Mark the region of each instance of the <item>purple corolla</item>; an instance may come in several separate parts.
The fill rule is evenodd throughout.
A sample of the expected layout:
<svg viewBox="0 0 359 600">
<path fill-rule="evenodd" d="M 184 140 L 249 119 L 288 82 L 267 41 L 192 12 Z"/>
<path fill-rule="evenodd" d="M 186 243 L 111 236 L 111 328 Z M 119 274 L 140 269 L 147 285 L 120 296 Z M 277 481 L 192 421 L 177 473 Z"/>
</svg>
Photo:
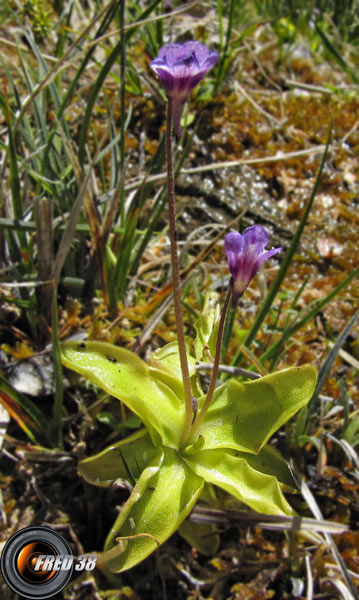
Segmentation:
<svg viewBox="0 0 359 600">
<path fill-rule="evenodd" d="M 264 252 L 264 249 L 268 242 L 268 235 L 265 229 L 259 225 L 255 225 L 245 229 L 242 235 L 237 232 L 232 232 L 226 235 L 224 243 L 228 261 L 229 269 L 232 276 L 231 280 L 232 292 L 232 303 L 234 307 L 258 271 L 259 267 L 264 261 L 273 256 L 282 250 L 282 248 L 277 248 Z"/>
<path fill-rule="evenodd" d="M 182 105 L 187 98 L 190 92 L 205 75 L 216 63 L 218 59 L 218 53 L 209 49 L 198 41 L 188 41 L 182 44 L 176 43 L 165 44 L 159 51 L 158 57 L 151 61 L 150 65 L 159 77 L 165 89 L 167 97 L 172 100 L 173 112 L 173 120 L 176 132 L 179 137 L 181 136 L 180 118 Z"/>
</svg>

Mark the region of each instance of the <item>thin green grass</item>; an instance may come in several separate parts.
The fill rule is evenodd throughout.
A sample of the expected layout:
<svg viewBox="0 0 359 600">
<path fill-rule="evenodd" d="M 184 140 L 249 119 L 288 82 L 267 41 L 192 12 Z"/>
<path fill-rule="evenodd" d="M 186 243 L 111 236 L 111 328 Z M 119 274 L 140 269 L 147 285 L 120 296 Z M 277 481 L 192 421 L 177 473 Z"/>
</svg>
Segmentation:
<svg viewBox="0 0 359 600">
<path fill-rule="evenodd" d="M 2 404 L 24 432 L 32 443 L 47 447 L 52 447 L 54 442 L 51 429 L 47 418 L 31 399 L 14 389 L 2 375 L 0 375 L 0 398 Z"/>
<path fill-rule="evenodd" d="M 316 411 L 318 407 L 317 407 L 319 395 L 332 367 L 334 362 L 346 339 L 352 330 L 359 316 L 359 311 L 357 311 L 349 321 L 346 326 L 340 334 L 330 351 L 319 372 L 317 384 L 314 394 L 307 407 L 308 415 L 308 419 L 310 419 Z"/>
<path fill-rule="evenodd" d="M 148 61 L 156 55 L 161 45 L 177 34 L 176 19 L 196 8 L 195 1 L 166 14 L 163 1 L 143 2 L 113 0 L 88 3 L 97 10 L 82 9 L 86 17 L 79 31 L 72 27 L 72 12 L 78 3 L 64 8 L 47 38 L 40 40 L 7 1 L 0 8 L 0 19 L 13 21 L 21 32 L 21 40 L 0 56 L 4 85 L 0 92 L 0 108 L 3 120 L 0 144 L 0 176 L 3 184 L 0 193 L 0 251 L 4 269 L 2 277 L 12 291 L 5 301 L 21 312 L 20 324 L 34 350 L 52 342 L 56 388 L 50 420 L 30 397 L 17 391 L 6 381 L 6 367 L 0 379 L 0 395 L 5 406 L 31 443 L 52 448 L 64 448 L 64 391 L 59 349 L 64 304 L 75 297 L 81 298 L 84 316 L 91 301 L 103 311 L 103 326 L 108 333 L 125 306 L 124 323 L 137 301 L 135 316 L 114 335 L 125 344 L 135 336 L 130 327 L 141 331 L 136 351 L 144 350 L 154 330 L 156 344 L 166 329 L 166 312 L 171 303 L 168 293 L 168 265 L 162 266 L 146 279 L 138 275 L 147 251 L 166 235 L 166 189 L 150 178 L 164 172 L 165 141 L 160 132 L 160 116 L 156 151 L 146 154 L 133 190 L 134 155 L 126 146 L 142 117 L 138 97 L 147 95 L 147 115 L 161 115 L 164 99 L 148 69 Z M 240 2 L 216 0 L 205 5 L 218 19 L 185 32 L 185 39 L 192 35 L 220 51 L 220 61 L 212 77 L 199 89 L 197 100 L 211 101 L 227 91 L 228 82 L 241 72 L 241 53 L 246 53 L 256 36 L 264 43 L 277 38 L 282 67 L 292 48 L 307 39 L 307 49 L 317 56 L 327 56 L 350 82 L 358 83 L 352 58 L 357 52 L 358 23 L 349 9 L 358 3 L 343 2 L 341 13 L 335 0 L 326 3 L 310 0 Z M 328 141 L 309 200 L 276 277 L 248 333 L 238 329 L 235 312 L 230 308 L 224 334 L 223 358 L 235 336 L 245 344 L 232 361 L 235 366 L 246 358 L 250 371 L 238 370 L 238 376 L 249 377 L 254 371 L 263 374 L 291 361 L 291 347 L 317 316 L 357 278 L 358 271 L 347 273 L 331 292 L 301 309 L 297 308 L 311 283 L 310 276 L 298 283 L 298 290 L 287 292 L 286 281 L 320 184 L 329 146 Z M 317 389 L 307 411 L 303 411 L 285 432 L 287 445 L 295 450 L 309 443 L 317 449 L 320 458 L 326 456 L 325 435 L 335 437 L 340 458 L 354 456 L 349 452 L 359 444 L 359 418 L 351 403 L 351 390 L 344 380 L 339 381 L 343 411 L 341 427 L 318 438 L 323 386 L 342 346 L 357 323 L 357 312 L 339 335 L 320 370 Z M 189 331 L 204 299 L 198 274 L 202 259 L 186 249 L 183 254 L 183 299 Z M 185 132 L 176 159 L 176 178 L 189 155 L 196 133 L 204 126 L 200 114 Z M 126 420 L 119 426 L 114 416 L 102 411 L 102 426 L 126 428 Z M 158 294 L 159 300 L 142 318 L 141 312 Z M 40 268 L 38 254 L 49 254 L 49 262 Z M 143 127 L 153 144 L 154 128 Z"/>
<path fill-rule="evenodd" d="M 58 62 L 49 70 L 36 42 L 24 28 L 24 34 L 39 67 L 35 70 L 28 54 L 19 53 L 22 74 L 18 71 L 16 75 L 22 77 L 29 93 L 27 101 L 22 103 L 12 71 L 5 65 L 17 102 L 17 117 L 11 115 L 8 101 L 3 95 L 2 108 L 5 113 L 9 132 L 9 142 L 2 168 L 3 173 L 6 163 L 6 155 L 9 155 L 15 221 L 13 226 L 8 217 L 3 218 L 2 222 L 14 247 L 12 253 L 16 258 L 17 263 L 23 265 L 23 257 L 32 255 L 26 246 L 28 238 L 26 230 L 18 226 L 23 217 L 21 186 L 20 180 L 26 172 L 36 184 L 36 195 L 46 194 L 54 199 L 54 219 L 68 213 L 66 231 L 61 238 L 55 259 L 53 276 L 58 282 L 61 272 L 64 277 L 75 274 L 66 265 L 76 229 L 87 227 L 81 211 L 84 205 L 88 226 L 92 235 L 92 251 L 100 257 L 100 261 L 94 261 L 88 276 L 83 269 L 76 273 L 77 278 L 85 281 L 84 290 L 92 289 L 110 230 L 120 232 L 121 251 L 114 272 L 102 273 L 102 283 L 109 286 L 110 290 L 105 290 L 105 296 L 112 298 L 111 305 L 115 306 L 117 299 L 124 296 L 128 283 L 128 272 L 133 245 L 138 236 L 133 208 L 125 215 L 124 176 L 125 154 L 124 147 L 126 131 L 131 119 L 131 111 L 127 114 L 124 101 L 127 59 L 125 49 L 144 21 L 152 16 L 160 0 L 155 0 L 151 5 L 138 12 L 135 23 L 125 23 L 125 7 L 123 2 L 110 2 L 95 17 L 65 53 L 60 54 Z M 71 50 L 81 57 L 84 37 L 89 35 L 92 28 L 100 21 L 92 42 L 105 37 L 117 19 L 120 6 L 122 11 L 118 22 L 122 31 L 119 42 L 112 47 L 104 64 L 98 65 L 98 73 L 91 90 L 82 122 L 78 145 L 74 145 L 65 115 L 72 106 L 75 89 L 94 56 L 96 46 L 92 43 L 77 67 L 74 59 L 69 58 Z M 109 106 L 108 121 L 110 144 L 104 144 L 106 134 L 98 141 L 94 159 L 88 164 L 87 142 L 94 110 L 104 83 L 119 58 L 121 67 L 121 105 L 120 132 L 115 125 L 114 110 Z M 117 197 L 114 210 L 103 212 L 98 220 L 91 199 L 92 192 L 90 188 L 96 164 L 102 174 L 102 192 L 112 194 Z M 61 85 L 63 78 L 57 81 L 60 71 L 68 68 L 75 72 L 68 87 Z M 17 153 L 14 138 L 22 139 L 22 147 L 30 157 L 23 161 Z M 53 106 L 56 113 L 53 125 L 49 130 L 45 116 Z M 145 187 L 141 192 L 141 204 L 145 203 L 152 187 Z M 111 178 L 107 179 L 105 161 L 111 156 Z M 13 232 L 16 228 L 21 243 L 19 249 Z M 26 275 L 31 278 L 34 266 L 29 264 Z M 102 240 L 100 220 L 105 219 Z M 27 116 L 30 108 L 33 115 L 33 121 Z M 85 176 L 80 176 L 79 169 L 85 170 Z M 21 164 L 26 171 L 18 172 Z M 120 148 L 119 157 L 117 150 L 118 142 Z M 119 225 L 115 226 L 119 214 Z M 64 46 L 62 41 L 56 47 Z"/>
<path fill-rule="evenodd" d="M 359 271 L 356 269 L 337 286 L 325 297 L 323 299 L 311 302 L 306 307 L 296 314 L 292 320 L 283 331 L 280 339 L 271 345 L 266 351 L 261 354 L 261 362 L 272 358 L 272 366 L 271 371 L 278 359 L 279 353 L 282 349 L 285 343 L 289 340 L 299 331 L 333 300 L 337 297 L 339 293 L 347 287 L 358 275 Z"/>
<path fill-rule="evenodd" d="M 52 302 L 52 352 L 54 364 L 55 380 L 55 392 L 54 403 L 51 427 L 52 435 L 57 447 L 61 449 L 63 448 L 63 425 L 62 421 L 63 417 L 63 402 L 64 394 L 63 371 L 61 360 L 60 347 L 59 330 L 58 306 L 57 301 L 56 286 L 54 281 L 53 285 Z"/>
<path fill-rule="evenodd" d="M 248 348 L 254 340 L 257 333 L 268 314 L 291 264 L 305 226 L 315 197 L 318 189 L 321 177 L 327 156 L 331 134 L 329 133 L 327 143 L 323 154 L 318 172 L 311 194 L 292 240 L 283 259 L 279 270 L 254 321 L 252 326 L 245 339 L 244 343 Z M 240 348 L 232 360 L 232 365 L 237 366 L 241 362 L 242 353 Z"/>
</svg>

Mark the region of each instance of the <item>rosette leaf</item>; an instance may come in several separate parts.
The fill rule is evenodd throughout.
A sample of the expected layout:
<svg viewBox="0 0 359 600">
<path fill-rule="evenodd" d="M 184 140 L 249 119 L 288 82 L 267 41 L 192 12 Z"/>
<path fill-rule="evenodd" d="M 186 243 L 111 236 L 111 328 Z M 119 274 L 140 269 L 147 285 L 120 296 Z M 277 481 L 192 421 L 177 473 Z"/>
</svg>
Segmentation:
<svg viewBox="0 0 359 600">
<path fill-rule="evenodd" d="M 180 437 L 184 419 L 184 403 L 169 386 L 170 378 L 164 384 L 154 371 L 151 375 L 150 367 L 135 354 L 125 349 L 103 342 L 88 341 L 90 342 L 67 342 L 62 344 L 62 361 L 65 366 L 78 372 L 110 394 L 124 402 L 134 413 L 138 415 L 148 430 L 155 446 L 161 441 L 164 445 L 177 448 Z"/>
<path fill-rule="evenodd" d="M 197 335 L 194 341 L 194 347 L 195 355 L 197 360 L 202 360 L 205 358 L 203 354 L 205 347 L 208 347 L 210 354 L 214 357 L 215 352 L 218 330 L 220 319 L 220 315 L 219 294 L 215 292 L 208 292 L 205 297 L 204 303 L 202 311 L 197 320 L 195 327 Z"/>
<path fill-rule="evenodd" d="M 85 459 L 79 463 L 79 472 L 87 482 L 97 486 L 106 487 L 110 486 L 114 481 L 120 479 L 131 480 L 138 479 L 141 473 L 144 469 L 154 457 L 158 451 L 154 446 L 148 433 L 145 429 L 141 429 L 128 437 L 108 447 L 95 455 Z"/>
<path fill-rule="evenodd" d="M 181 382 L 182 380 L 182 375 L 178 344 L 176 341 L 169 343 L 153 352 L 150 359 L 150 364 L 154 367 L 166 371 L 176 378 Z M 188 348 L 187 349 L 187 355 L 190 378 L 195 374 L 195 366 L 196 362 L 195 358 L 190 355 Z"/>
<path fill-rule="evenodd" d="M 239 458 L 244 458 L 250 467 L 264 474 L 276 476 L 282 490 L 291 493 L 295 493 L 297 489 L 294 479 L 290 470 L 288 464 L 277 449 L 267 444 L 262 449 L 258 454 L 254 454 L 246 452 L 235 451 L 235 456 Z"/>
<path fill-rule="evenodd" d="M 244 383 L 231 379 L 215 391 L 210 406 L 196 435 L 202 435 L 204 439 L 203 449 L 228 448 L 258 454 L 273 433 L 310 400 L 315 388 L 317 376 L 315 368 L 310 365 L 306 365 L 299 367 L 294 367 L 268 375 L 256 380 Z M 201 397 L 199 401 L 199 408 L 203 404 L 205 397 Z"/>
<path fill-rule="evenodd" d="M 192 455 L 184 456 L 185 463 L 199 476 L 203 478 L 206 482 L 214 484 L 223 489 L 258 512 L 277 515 L 295 515 L 294 511 L 285 498 L 280 488 L 279 482 L 275 476 L 266 474 L 251 467 L 245 458 L 237 456 L 235 451 L 222 449 L 202 450 Z"/>
<path fill-rule="evenodd" d="M 142 473 L 109 534 L 105 546 L 105 552 L 101 560 L 106 563 L 106 568 L 113 572 L 120 572 L 132 567 L 144 559 L 175 532 L 184 520 L 196 502 L 203 488 L 204 480 L 189 468 L 177 452 L 169 448 L 163 448 L 156 457 Z"/>
</svg>

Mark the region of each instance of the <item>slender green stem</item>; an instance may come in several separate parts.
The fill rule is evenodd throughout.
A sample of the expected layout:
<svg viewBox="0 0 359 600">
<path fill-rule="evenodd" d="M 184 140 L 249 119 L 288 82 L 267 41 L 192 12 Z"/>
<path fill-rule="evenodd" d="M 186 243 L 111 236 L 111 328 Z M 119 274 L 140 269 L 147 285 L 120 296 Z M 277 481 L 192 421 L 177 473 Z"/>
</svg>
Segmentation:
<svg viewBox="0 0 359 600">
<path fill-rule="evenodd" d="M 168 194 L 169 219 L 170 231 L 171 255 L 173 289 L 174 303 L 179 352 L 183 382 L 185 399 L 185 419 L 182 437 L 182 443 L 188 436 L 193 415 L 192 412 L 192 396 L 185 342 L 183 316 L 182 312 L 180 288 L 180 273 L 177 246 L 174 181 L 173 172 L 172 141 L 172 131 L 173 111 L 172 100 L 168 98 L 167 121 L 167 160 Z"/>
<path fill-rule="evenodd" d="M 226 317 L 231 296 L 231 287 L 227 293 L 221 315 L 218 331 L 215 356 L 214 361 L 210 383 L 204 404 L 200 412 L 192 425 L 190 433 L 191 436 L 196 432 L 203 421 L 213 396 L 217 379 L 221 354 L 223 334 Z"/>
<path fill-rule="evenodd" d="M 56 385 L 55 400 L 53 410 L 51 428 L 52 426 L 51 433 L 53 436 L 57 447 L 63 448 L 63 425 L 62 421 L 63 417 L 63 397 L 64 393 L 63 376 L 63 372 L 60 354 L 59 335 L 58 310 L 57 305 L 57 288 L 56 281 L 54 278 L 52 285 L 53 285 L 52 296 L 52 337 L 53 357 L 55 373 L 55 381 Z"/>
<path fill-rule="evenodd" d="M 125 22 L 125 0 L 122 0 L 120 8 L 121 45 L 121 64 L 120 68 L 121 82 L 120 94 L 121 102 L 120 100 L 121 108 L 121 119 L 120 128 L 121 132 L 120 145 L 120 173 L 121 187 L 120 191 L 121 197 L 121 225 L 123 228 L 125 220 L 124 207 L 125 203 L 124 180 L 125 152 L 125 127 L 126 117 L 125 94 L 126 64 L 126 40 L 124 32 Z"/>
</svg>

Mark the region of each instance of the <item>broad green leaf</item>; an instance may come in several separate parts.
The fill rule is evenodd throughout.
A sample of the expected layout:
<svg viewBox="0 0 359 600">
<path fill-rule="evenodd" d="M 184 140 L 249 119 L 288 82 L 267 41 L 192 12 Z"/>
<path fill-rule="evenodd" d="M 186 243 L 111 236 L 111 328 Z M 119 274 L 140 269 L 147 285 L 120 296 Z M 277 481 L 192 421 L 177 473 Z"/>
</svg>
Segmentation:
<svg viewBox="0 0 359 600">
<path fill-rule="evenodd" d="M 203 449 L 220 448 L 229 448 L 257 454 L 266 443 L 273 433 L 310 400 L 315 388 L 317 374 L 315 368 L 309 365 L 295 367 L 276 373 L 268 375 L 251 382 L 241 383 L 233 379 L 216 390 L 203 422 L 196 435 L 202 434 L 205 440 Z M 203 405 L 204 397 L 199 400 L 199 406 Z"/>
<path fill-rule="evenodd" d="M 212 356 L 215 356 L 215 349 L 220 318 L 219 294 L 215 292 L 208 292 L 205 297 L 204 305 L 201 313 L 195 325 L 197 335 L 194 341 L 194 345 L 195 355 L 197 360 L 203 360 L 203 349 L 207 345 Z"/>
<path fill-rule="evenodd" d="M 203 523 L 191 521 L 187 519 L 180 526 L 178 532 L 186 541 L 189 545 L 205 556 L 213 556 L 218 550 L 220 542 L 220 537 L 218 534 L 218 526 L 212 523 Z"/>
<path fill-rule="evenodd" d="M 188 518 L 180 525 L 178 532 L 189 544 L 205 556 L 213 556 L 218 550 L 220 542 L 220 537 L 218 533 L 218 525 L 214 523 L 202 522 L 195 521 Z M 199 501 L 202 505 L 215 508 L 218 506 L 214 485 L 206 483 L 204 486 L 200 496 Z"/>
<path fill-rule="evenodd" d="M 177 342 L 171 342 L 151 354 L 150 363 L 150 371 L 153 378 L 158 379 L 170 387 L 177 396 L 184 402 L 184 391 L 182 377 L 181 364 Z M 202 395 L 203 391 L 198 394 L 198 387 L 196 386 L 198 378 L 196 371 L 196 362 L 195 358 L 191 356 L 187 347 L 187 356 L 189 373 L 192 385 L 192 392 L 194 396 Z"/>
<path fill-rule="evenodd" d="M 164 445 L 177 448 L 184 420 L 184 405 L 171 389 L 157 378 L 151 376 L 150 367 L 135 354 L 125 349 L 103 342 L 88 341 L 90 342 L 66 342 L 61 345 L 62 353 L 62 361 L 65 366 L 78 372 L 99 386 L 108 393 L 124 402 L 131 410 L 139 416 L 147 428 L 155 445 L 158 445 L 158 433 Z"/>
<path fill-rule="evenodd" d="M 278 480 L 282 490 L 292 493 L 298 490 L 287 463 L 278 450 L 267 444 L 262 449 L 258 455 L 246 452 L 235 451 L 235 457 L 244 458 L 250 466 L 256 470 L 266 474 L 275 476 Z"/>
<path fill-rule="evenodd" d="M 118 479 L 137 480 L 143 470 L 150 462 L 158 451 L 153 445 L 147 430 L 143 429 L 108 447 L 99 453 L 91 457 L 81 461 L 79 464 L 79 472 L 87 482 L 97 486 L 108 487 L 114 480 Z"/>
<path fill-rule="evenodd" d="M 237 457 L 235 451 L 231 450 L 215 449 L 217 450 L 202 450 L 196 454 L 183 457 L 186 463 L 199 477 L 222 488 L 256 511 L 268 514 L 284 515 L 293 515 L 294 511 L 286 500 L 275 477 L 256 470 L 249 465 L 245 458 Z"/>
<path fill-rule="evenodd" d="M 180 381 L 182 381 L 182 374 L 181 365 L 177 341 L 173 341 L 158 349 L 151 354 L 150 365 L 167 372 Z M 191 356 L 187 347 L 187 354 L 189 374 L 191 378 L 195 373 L 196 360 Z"/>
<path fill-rule="evenodd" d="M 159 382 L 164 385 L 171 390 L 182 403 L 184 403 L 184 392 L 183 383 L 175 376 L 159 368 L 149 367 L 151 377 L 155 381 Z"/>
<path fill-rule="evenodd" d="M 156 540 L 161 544 L 173 534 L 189 513 L 200 494 L 204 483 L 202 478 L 197 476 L 183 461 L 175 451 L 165 447 L 161 453 L 152 461 L 151 465 L 144 470 L 109 534 L 105 546 L 105 552 L 100 559 L 111 572 L 119 572 L 131 568 L 145 558 L 158 547 Z M 143 536 L 132 539 L 116 541 L 116 538 L 139 535 L 144 533 L 154 537 Z"/>
</svg>

